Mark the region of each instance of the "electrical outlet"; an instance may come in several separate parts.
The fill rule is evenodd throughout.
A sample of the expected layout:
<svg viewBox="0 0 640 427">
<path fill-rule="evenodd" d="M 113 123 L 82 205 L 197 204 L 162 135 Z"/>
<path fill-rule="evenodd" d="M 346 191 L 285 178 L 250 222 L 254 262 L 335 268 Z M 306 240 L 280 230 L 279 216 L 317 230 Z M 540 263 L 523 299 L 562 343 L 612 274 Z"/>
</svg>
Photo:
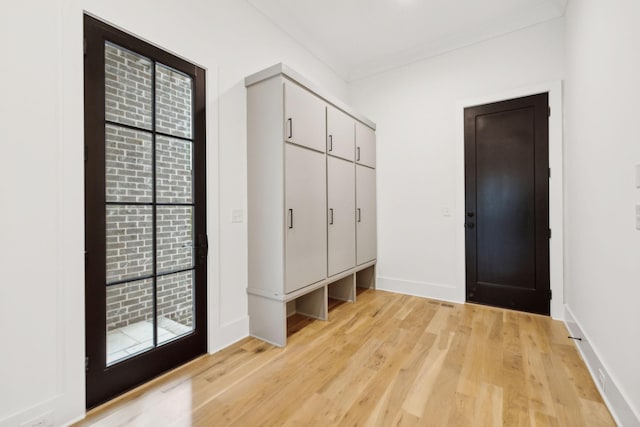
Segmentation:
<svg viewBox="0 0 640 427">
<path fill-rule="evenodd" d="M 53 416 L 53 412 L 48 412 L 37 417 L 29 421 L 25 422 L 20 425 L 22 427 L 54 427 Z"/>
<path fill-rule="evenodd" d="M 599 379 L 602 391 L 605 392 L 606 390 L 606 377 L 602 369 L 598 367 L 598 371 Z"/>
<path fill-rule="evenodd" d="M 450 217 L 451 215 L 451 209 L 448 207 L 442 207 L 442 216 L 446 217 Z"/>
</svg>

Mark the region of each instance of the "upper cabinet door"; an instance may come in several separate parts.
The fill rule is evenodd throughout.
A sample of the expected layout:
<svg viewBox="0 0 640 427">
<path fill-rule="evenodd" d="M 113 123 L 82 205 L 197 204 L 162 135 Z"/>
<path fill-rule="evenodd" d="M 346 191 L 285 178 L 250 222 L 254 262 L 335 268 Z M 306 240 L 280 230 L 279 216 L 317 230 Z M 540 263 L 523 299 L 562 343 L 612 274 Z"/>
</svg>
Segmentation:
<svg viewBox="0 0 640 427">
<path fill-rule="evenodd" d="M 285 208 L 284 217 L 286 238 L 285 243 L 285 293 L 291 292 L 326 278 L 327 270 L 326 182 L 326 163 L 324 154 L 291 144 L 285 144 Z"/>
<path fill-rule="evenodd" d="M 285 79 L 284 88 L 284 108 L 285 112 L 284 131 L 284 140 L 293 143 L 307 147 L 321 152 L 325 152 L 326 118 L 326 103 L 318 97 L 294 83 Z"/>
<path fill-rule="evenodd" d="M 375 131 L 367 126 L 359 122 L 356 122 L 356 163 L 375 168 L 376 166 L 376 156 Z"/>
<path fill-rule="evenodd" d="M 343 112 L 330 105 L 327 108 L 327 153 L 350 161 L 354 161 L 355 153 L 355 120 Z"/>
</svg>

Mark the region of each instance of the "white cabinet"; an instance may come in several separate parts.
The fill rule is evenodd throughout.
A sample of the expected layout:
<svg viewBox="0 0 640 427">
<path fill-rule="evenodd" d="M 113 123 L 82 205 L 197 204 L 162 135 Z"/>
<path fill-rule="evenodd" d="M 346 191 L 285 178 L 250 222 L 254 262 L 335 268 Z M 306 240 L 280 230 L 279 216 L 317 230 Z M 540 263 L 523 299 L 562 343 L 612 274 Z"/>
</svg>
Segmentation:
<svg viewBox="0 0 640 427">
<path fill-rule="evenodd" d="M 285 245 L 285 293 L 289 293 L 316 282 L 323 280 L 326 276 L 327 264 L 327 226 L 325 221 L 326 191 L 326 175 L 325 156 L 321 153 L 291 144 L 285 144 L 285 210 L 284 214 L 286 236 Z"/>
<path fill-rule="evenodd" d="M 354 267 L 356 263 L 355 220 L 355 174 L 354 163 L 344 160 L 328 156 L 327 161 L 327 180 L 328 232 L 328 276 L 333 276 Z"/>
<path fill-rule="evenodd" d="M 287 337 L 287 315 L 295 312 L 323 320 L 328 319 L 328 298 L 355 302 L 357 286 L 375 288 L 375 124 L 339 102 L 325 95 L 302 77 L 284 65 L 278 64 L 246 78 L 247 96 L 247 152 L 248 302 L 250 335 L 279 346 L 285 346 Z M 359 131 L 365 150 L 360 149 L 360 155 L 374 156 L 365 166 L 356 165 L 356 144 Z M 356 202 L 361 211 L 362 224 L 356 223 Z M 355 170 L 366 169 L 362 179 Z"/>
<path fill-rule="evenodd" d="M 285 141 L 308 147 L 320 151 L 325 151 L 325 137 L 326 133 L 325 114 L 326 103 L 320 98 L 291 81 L 287 80 L 284 83 L 284 108 L 285 112 L 284 129 Z"/>
<path fill-rule="evenodd" d="M 368 262 L 376 258 L 377 246 L 376 223 L 376 180 L 375 169 L 360 165 L 356 165 L 356 222 L 357 228 L 356 232 L 357 238 L 356 252 L 358 265 Z"/>
<path fill-rule="evenodd" d="M 355 128 L 356 146 L 356 163 L 375 168 L 376 166 L 375 132 L 373 129 L 357 121 Z"/>
<path fill-rule="evenodd" d="M 355 120 L 340 110 L 330 104 L 327 108 L 327 154 L 339 157 L 350 161 L 354 161 L 355 151 Z"/>
</svg>

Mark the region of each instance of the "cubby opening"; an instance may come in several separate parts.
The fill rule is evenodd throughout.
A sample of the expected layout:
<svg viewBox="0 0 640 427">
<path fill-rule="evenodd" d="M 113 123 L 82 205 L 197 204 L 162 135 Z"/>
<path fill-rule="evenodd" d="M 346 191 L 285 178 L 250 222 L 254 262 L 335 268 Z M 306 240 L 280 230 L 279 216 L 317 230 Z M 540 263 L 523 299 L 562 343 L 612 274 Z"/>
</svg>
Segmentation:
<svg viewBox="0 0 640 427">
<path fill-rule="evenodd" d="M 355 273 L 355 280 L 357 288 L 370 289 L 375 289 L 375 269 L 376 265 L 375 264 L 366 268 Z"/>
<path fill-rule="evenodd" d="M 327 320 L 327 290 L 325 285 L 313 291 L 308 293 L 286 303 L 287 327 L 287 336 L 290 336 L 299 331 L 307 325 L 316 320 Z"/>
</svg>

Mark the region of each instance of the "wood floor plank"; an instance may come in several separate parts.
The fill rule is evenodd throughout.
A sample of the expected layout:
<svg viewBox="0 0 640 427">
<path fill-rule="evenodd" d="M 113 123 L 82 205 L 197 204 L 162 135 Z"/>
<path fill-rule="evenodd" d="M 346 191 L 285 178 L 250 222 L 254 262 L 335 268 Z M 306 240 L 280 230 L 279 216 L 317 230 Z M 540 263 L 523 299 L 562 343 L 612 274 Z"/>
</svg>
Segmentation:
<svg viewBox="0 0 640 427">
<path fill-rule="evenodd" d="M 470 426 L 474 424 L 475 398 L 456 392 L 453 397 L 451 405 L 452 412 L 447 426 Z"/>
<path fill-rule="evenodd" d="M 385 371 L 391 378 L 390 380 L 380 379 L 380 385 L 374 389 L 378 394 L 368 394 L 361 398 L 369 400 L 374 408 L 366 424 L 380 426 L 396 425 L 404 415 L 408 415 L 401 407 L 413 385 L 413 381 L 422 367 L 423 361 L 431 348 L 436 343 L 437 336 L 433 334 L 425 334 L 420 343 L 412 346 L 411 350 L 398 352 L 397 371 Z M 412 339 L 408 339 L 407 344 L 416 342 Z"/>
<path fill-rule="evenodd" d="M 215 354 L 204 356 L 125 395 L 92 411 L 78 426 L 420 426 L 615 426 L 614 422 L 564 325 L 547 317 L 471 304 L 461 305 L 379 291 L 358 289 L 356 303 L 331 303 L 328 323 L 294 315 L 288 321 L 288 344 L 286 348 L 278 348 L 252 338 L 247 338 Z"/>
<path fill-rule="evenodd" d="M 445 345 L 437 344 L 435 345 L 424 360 L 419 372 L 413 381 L 413 385 L 409 392 L 407 397 L 403 403 L 402 407 L 404 411 L 418 417 L 422 417 L 427 402 L 433 393 L 439 393 L 436 387 L 436 381 L 442 369 L 453 336 L 450 334 Z"/>
</svg>

